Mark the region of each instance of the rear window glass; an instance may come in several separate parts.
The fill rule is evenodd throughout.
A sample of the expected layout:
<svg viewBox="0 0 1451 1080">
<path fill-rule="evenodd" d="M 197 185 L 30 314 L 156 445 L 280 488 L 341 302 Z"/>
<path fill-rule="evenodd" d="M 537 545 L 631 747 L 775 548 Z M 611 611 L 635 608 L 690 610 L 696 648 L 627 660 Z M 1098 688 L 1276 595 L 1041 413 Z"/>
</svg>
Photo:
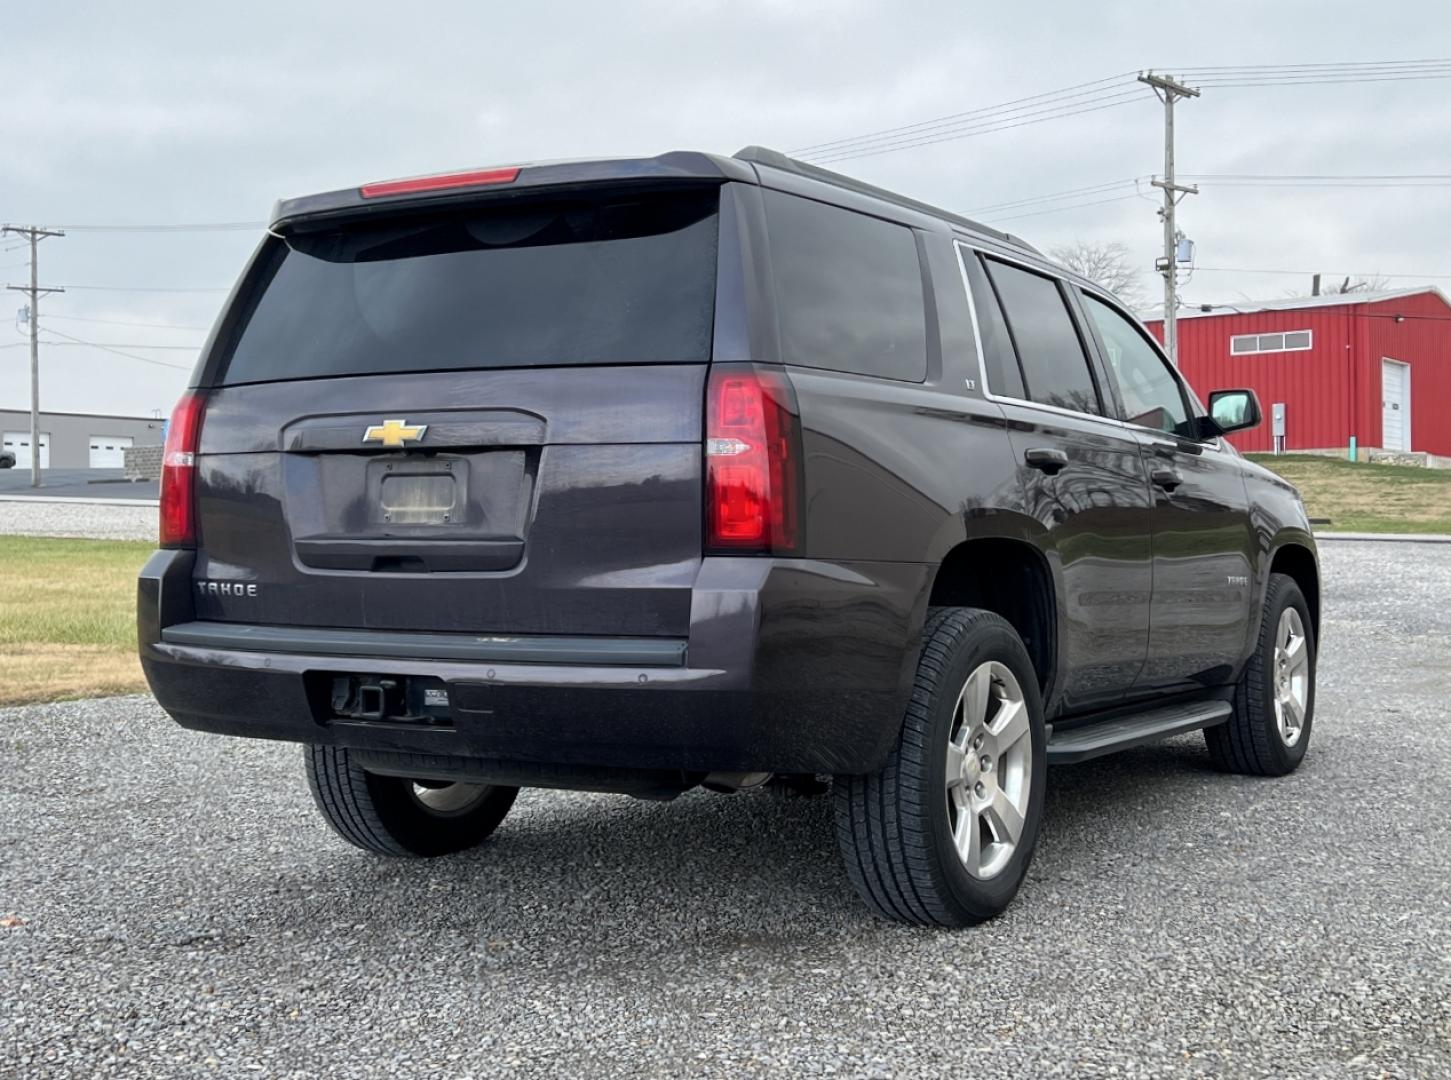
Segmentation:
<svg viewBox="0 0 1451 1080">
<path fill-rule="evenodd" d="M 926 379 L 926 329 L 923 278 L 914 235 L 909 228 L 818 202 L 768 190 L 765 197 L 784 363 L 918 382 Z"/>
<path fill-rule="evenodd" d="M 227 384 L 340 375 L 477 368 L 626 363 L 706 362 L 710 357 L 715 292 L 718 189 L 561 202 L 525 203 L 432 217 L 400 219 L 317 234 L 301 234 L 277 243 L 249 291 L 250 305 L 220 379 Z"/>
</svg>

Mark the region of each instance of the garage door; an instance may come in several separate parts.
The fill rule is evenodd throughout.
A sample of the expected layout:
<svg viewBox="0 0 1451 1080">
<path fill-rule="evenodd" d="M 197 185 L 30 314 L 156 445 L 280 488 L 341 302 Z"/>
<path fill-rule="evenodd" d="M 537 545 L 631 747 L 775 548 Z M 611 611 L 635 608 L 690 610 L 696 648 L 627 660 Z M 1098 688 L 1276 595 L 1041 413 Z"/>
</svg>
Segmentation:
<svg viewBox="0 0 1451 1080">
<path fill-rule="evenodd" d="M 16 456 L 16 468 L 28 469 L 31 465 L 31 445 L 29 432 L 4 432 L 0 437 L 3 448 Z M 42 469 L 50 468 L 50 433 L 40 433 L 40 465 Z"/>
<path fill-rule="evenodd" d="M 122 468 L 124 464 L 124 451 L 133 445 L 133 436 L 91 435 L 89 439 L 89 467 L 94 468 Z"/>
<path fill-rule="evenodd" d="M 1385 450 L 1411 451 L 1410 398 L 1410 365 L 1384 358 L 1382 364 L 1383 423 L 1382 446 Z"/>
</svg>

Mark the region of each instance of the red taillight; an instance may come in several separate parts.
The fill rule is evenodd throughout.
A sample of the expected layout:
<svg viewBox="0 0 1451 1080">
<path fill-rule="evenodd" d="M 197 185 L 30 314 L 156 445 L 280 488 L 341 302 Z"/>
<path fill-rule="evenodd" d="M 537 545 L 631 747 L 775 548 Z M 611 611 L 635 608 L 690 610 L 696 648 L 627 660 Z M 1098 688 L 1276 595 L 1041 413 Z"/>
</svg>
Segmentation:
<svg viewBox="0 0 1451 1080">
<path fill-rule="evenodd" d="M 723 365 L 712 367 L 707 393 L 706 463 L 707 547 L 734 552 L 779 553 L 794 551 L 798 544 L 799 435 L 791 386 L 784 373 Z"/>
<path fill-rule="evenodd" d="M 360 192 L 364 199 L 392 195 L 417 193 L 496 184 L 511 183 L 516 179 L 520 171 L 518 167 L 495 168 L 371 183 L 362 186 Z"/>
<path fill-rule="evenodd" d="M 164 446 L 160 490 L 160 521 L 159 540 L 161 547 L 192 547 L 196 541 L 194 506 L 195 457 L 205 402 L 202 392 L 193 390 L 185 393 L 177 403 L 168 425 Z"/>
</svg>

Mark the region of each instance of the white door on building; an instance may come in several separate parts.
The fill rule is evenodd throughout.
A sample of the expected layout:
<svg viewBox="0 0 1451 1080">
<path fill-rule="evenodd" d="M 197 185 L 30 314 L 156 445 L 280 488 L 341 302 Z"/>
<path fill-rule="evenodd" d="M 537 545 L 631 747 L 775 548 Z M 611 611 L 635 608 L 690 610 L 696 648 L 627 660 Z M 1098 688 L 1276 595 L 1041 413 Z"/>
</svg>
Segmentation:
<svg viewBox="0 0 1451 1080">
<path fill-rule="evenodd" d="M 1387 450 L 1411 451 L 1411 420 L 1410 365 L 1383 357 L 1382 364 L 1383 430 L 1382 447 Z"/>
<path fill-rule="evenodd" d="M 30 432 L 4 432 L 0 437 L 0 441 L 5 449 L 15 455 L 17 469 L 28 469 L 32 466 Z M 50 468 L 50 434 L 42 432 L 40 436 L 40 465 L 42 469 Z"/>
<path fill-rule="evenodd" d="M 90 435 L 89 440 L 89 468 L 122 468 L 124 464 L 124 451 L 132 446 L 134 440 L 132 436 L 103 435 Z"/>
</svg>

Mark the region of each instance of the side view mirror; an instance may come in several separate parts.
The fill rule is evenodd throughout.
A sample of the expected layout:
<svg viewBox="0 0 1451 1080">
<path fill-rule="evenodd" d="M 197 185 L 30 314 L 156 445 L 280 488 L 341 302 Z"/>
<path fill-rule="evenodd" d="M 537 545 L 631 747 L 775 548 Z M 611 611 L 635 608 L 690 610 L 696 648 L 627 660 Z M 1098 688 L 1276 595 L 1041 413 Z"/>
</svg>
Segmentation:
<svg viewBox="0 0 1451 1080">
<path fill-rule="evenodd" d="M 1221 435 L 1258 426 L 1263 418 L 1261 407 L 1255 392 L 1250 389 L 1229 389 L 1215 391 L 1210 394 L 1208 404 L 1209 414 L 1207 427 L 1215 429 L 1212 433 Z"/>
</svg>

